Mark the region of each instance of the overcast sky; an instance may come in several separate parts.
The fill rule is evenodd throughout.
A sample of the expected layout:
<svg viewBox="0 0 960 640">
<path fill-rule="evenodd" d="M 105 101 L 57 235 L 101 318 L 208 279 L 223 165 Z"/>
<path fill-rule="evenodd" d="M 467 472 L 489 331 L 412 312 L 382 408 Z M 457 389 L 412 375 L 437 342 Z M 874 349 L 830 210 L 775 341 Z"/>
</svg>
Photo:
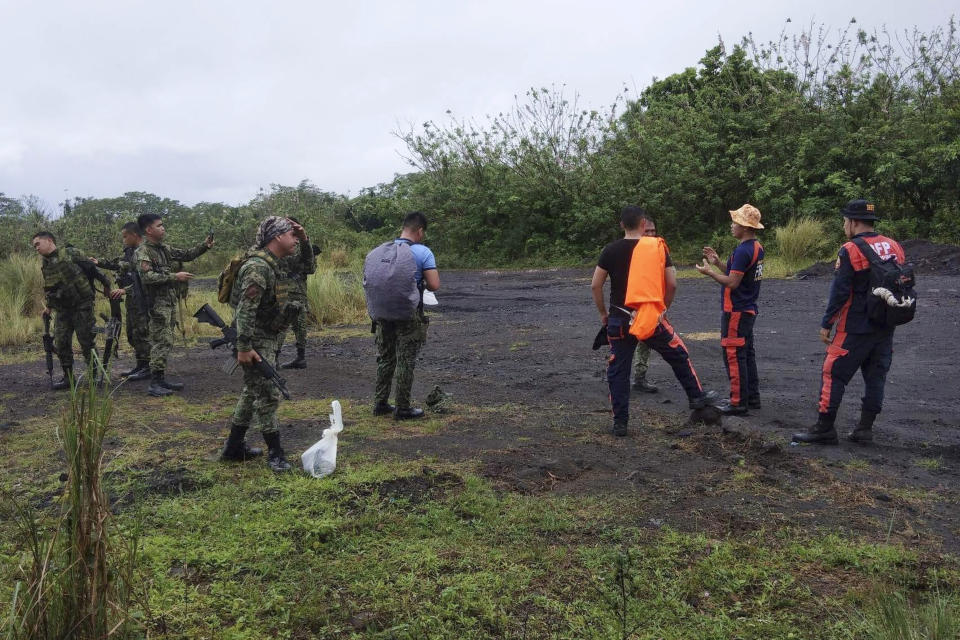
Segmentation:
<svg viewBox="0 0 960 640">
<path fill-rule="evenodd" d="M 514 96 L 533 86 L 565 85 L 568 95 L 579 94 L 582 106 L 607 106 L 624 87 L 640 91 L 652 80 L 694 65 L 720 34 L 731 45 L 751 30 L 760 41 L 777 37 L 789 16 L 795 28 L 815 20 L 839 30 L 854 16 L 862 27 L 931 28 L 948 23 L 951 3 L 930 0 L 812 1 L 803 2 L 686 0 L 602 2 L 491 0 L 483 2 L 325 1 L 175 0 L 62 1 L 0 0 L 0 191 L 10 196 L 38 194 L 53 211 L 66 196 L 112 197 L 127 191 L 148 191 L 192 205 L 199 201 L 245 202 L 272 183 L 293 185 L 306 178 L 325 190 L 351 194 L 410 170 L 400 156 L 404 146 L 391 132 L 430 120 L 444 120 L 446 109 L 466 118 L 510 109 Z"/>
</svg>

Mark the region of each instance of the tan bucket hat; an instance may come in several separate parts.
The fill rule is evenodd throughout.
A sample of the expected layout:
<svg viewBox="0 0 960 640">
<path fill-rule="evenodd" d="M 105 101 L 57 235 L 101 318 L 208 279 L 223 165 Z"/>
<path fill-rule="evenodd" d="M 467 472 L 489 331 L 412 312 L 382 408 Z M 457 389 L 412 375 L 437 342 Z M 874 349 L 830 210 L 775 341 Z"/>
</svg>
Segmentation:
<svg viewBox="0 0 960 640">
<path fill-rule="evenodd" d="M 729 211 L 732 221 L 742 226 L 757 229 L 764 229 L 764 226 L 760 223 L 761 215 L 760 211 L 755 207 L 749 204 L 745 204 L 737 210 Z"/>
</svg>

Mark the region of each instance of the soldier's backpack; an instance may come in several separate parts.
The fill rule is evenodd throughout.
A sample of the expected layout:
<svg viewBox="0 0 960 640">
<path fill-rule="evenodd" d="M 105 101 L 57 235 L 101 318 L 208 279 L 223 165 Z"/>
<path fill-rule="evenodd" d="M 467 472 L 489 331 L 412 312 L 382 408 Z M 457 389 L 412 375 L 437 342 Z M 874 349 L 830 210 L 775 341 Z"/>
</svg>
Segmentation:
<svg viewBox="0 0 960 640">
<path fill-rule="evenodd" d="M 221 272 L 218 277 L 218 281 L 217 298 L 220 303 L 226 304 L 231 303 L 231 299 L 236 278 L 240 268 L 248 256 L 244 255 L 235 256 Z"/>
<path fill-rule="evenodd" d="M 364 264 L 363 283 L 368 313 L 373 320 L 404 320 L 412 318 L 421 303 L 421 295 L 416 282 L 416 260 L 408 242 L 398 242 L 390 241 L 376 247 L 367 254 Z"/>
<path fill-rule="evenodd" d="M 894 259 L 882 260 L 873 248 L 860 236 L 852 240 L 870 264 L 870 281 L 867 299 L 867 314 L 871 323 L 879 328 L 892 328 L 909 322 L 914 318 L 916 311 L 915 275 L 911 264 L 901 265 Z"/>
</svg>

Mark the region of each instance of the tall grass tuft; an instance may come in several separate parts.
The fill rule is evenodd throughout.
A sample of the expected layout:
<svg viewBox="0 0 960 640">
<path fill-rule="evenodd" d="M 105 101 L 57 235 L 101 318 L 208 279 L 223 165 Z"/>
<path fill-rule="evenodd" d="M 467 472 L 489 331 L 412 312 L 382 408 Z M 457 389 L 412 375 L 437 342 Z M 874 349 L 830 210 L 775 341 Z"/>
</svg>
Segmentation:
<svg viewBox="0 0 960 640">
<path fill-rule="evenodd" d="M 0 317 L 6 319 L 0 325 L 0 346 L 9 346 L 25 344 L 33 336 L 40 333 L 42 324 L 40 313 L 44 306 L 43 282 L 39 257 L 19 254 L 13 254 L 0 263 Z"/>
<path fill-rule="evenodd" d="M 136 592 L 136 573 L 139 557 L 136 537 L 124 538 L 113 523 L 106 495 L 102 487 L 103 467 L 103 443 L 113 410 L 109 394 L 98 389 L 95 382 L 98 363 L 92 363 L 85 377 L 71 390 L 70 405 L 64 410 L 59 434 L 67 461 L 67 478 L 55 526 L 49 528 L 35 512 L 17 503 L 14 507 L 14 517 L 27 548 L 27 562 L 20 564 L 21 575 L 16 585 L 5 632 L 8 640 L 69 638 L 88 640 L 127 636 L 132 628 L 131 610 Z"/>
<path fill-rule="evenodd" d="M 338 273 L 331 269 L 319 269 L 316 273 L 308 277 L 307 292 L 311 315 L 314 322 L 319 325 L 359 323 L 367 319 L 366 306 L 360 273 Z"/>
<path fill-rule="evenodd" d="M 819 220 L 809 217 L 799 217 L 791 220 L 784 226 L 778 227 L 775 231 L 775 235 L 777 254 L 789 263 L 812 262 L 822 258 L 824 249 L 828 239 L 825 233 L 824 224 Z"/>
<path fill-rule="evenodd" d="M 899 592 L 884 592 L 876 595 L 863 617 L 865 637 L 870 640 L 954 640 L 960 636 L 960 612 L 957 605 L 937 591 L 929 602 L 915 607 Z"/>
<path fill-rule="evenodd" d="M 330 266 L 336 268 L 343 268 L 348 266 L 350 262 L 350 253 L 344 246 L 337 246 L 330 250 L 327 255 L 327 260 Z"/>
</svg>

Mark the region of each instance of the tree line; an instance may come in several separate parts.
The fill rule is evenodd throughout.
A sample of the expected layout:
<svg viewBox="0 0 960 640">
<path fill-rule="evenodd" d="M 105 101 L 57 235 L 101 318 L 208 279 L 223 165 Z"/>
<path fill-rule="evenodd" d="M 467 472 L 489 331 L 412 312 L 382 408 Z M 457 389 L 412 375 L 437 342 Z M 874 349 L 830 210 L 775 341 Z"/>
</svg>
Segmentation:
<svg viewBox="0 0 960 640">
<path fill-rule="evenodd" d="M 476 121 L 449 116 L 394 133 L 404 143 L 411 172 L 349 196 L 324 191 L 307 180 L 294 187 L 274 185 L 240 206 L 203 202 L 191 207 L 153 194 L 133 192 L 114 198 L 75 198 L 64 203 L 62 215 L 53 219 L 34 197 L 15 199 L 0 194 L 0 252 L 25 250 L 34 229 L 49 228 L 92 253 L 115 249 L 118 226 L 146 210 L 164 214 L 170 234 L 183 244 L 199 240 L 213 227 L 221 248 L 238 249 L 250 245 L 257 221 L 270 214 L 296 216 L 325 247 L 361 248 L 392 232 L 405 212 L 419 209 L 430 215 L 430 243 L 449 265 L 474 266 L 593 260 L 602 245 L 617 236 L 616 213 L 624 204 L 640 204 L 653 213 L 672 243 L 699 243 L 726 234 L 727 210 L 751 201 L 772 227 L 800 216 L 832 218 L 844 201 L 861 196 L 874 199 L 885 218 L 885 229 L 893 235 L 960 243 L 960 47 L 953 18 L 929 32 L 861 29 L 854 20 L 839 31 L 811 25 L 792 31 L 789 23 L 775 41 L 759 42 L 749 35 L 730 48 L 721 40 L 693 66 L 652 83 L 635 97 L 627 89 L 603 109 L 586 109 L 562 87 L 535 88 L 517 97 L 511 109 Z"/>
</svg>

